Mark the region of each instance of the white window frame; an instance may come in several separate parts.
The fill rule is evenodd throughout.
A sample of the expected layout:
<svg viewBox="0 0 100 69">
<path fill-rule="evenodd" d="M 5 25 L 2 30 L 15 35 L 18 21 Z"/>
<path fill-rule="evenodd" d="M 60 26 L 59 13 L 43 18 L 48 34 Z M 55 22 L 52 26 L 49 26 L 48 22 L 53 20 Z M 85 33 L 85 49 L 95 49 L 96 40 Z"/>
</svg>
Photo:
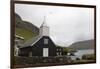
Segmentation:
<svg viewBox="0 0 100 69">
<path fill-rule="evenodd" d="M 56 56 L 59 56 L 59 52 L 55 53 L 58 55 Z"/>
<path fill-rule="evenodd" d="M 61 52 L 59 52 L 59 55 L 61 55 Z"/>
</svg>

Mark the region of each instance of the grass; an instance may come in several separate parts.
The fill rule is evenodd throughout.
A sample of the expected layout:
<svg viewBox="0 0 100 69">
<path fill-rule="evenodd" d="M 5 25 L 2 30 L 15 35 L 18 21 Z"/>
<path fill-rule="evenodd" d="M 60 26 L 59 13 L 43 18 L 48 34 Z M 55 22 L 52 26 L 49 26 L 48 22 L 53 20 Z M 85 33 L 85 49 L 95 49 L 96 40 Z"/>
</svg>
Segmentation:
<svg viewBox="0 0 100 69">
<path fill-rule="evenodd" d="M 73 61 L 73 63 L 84 63 L 95 62 L 95 60 L 75 60 L 77 61 Z"/>
<path fill-rule="evenodd" d="M 16 28 L 15 33 L 15 34 L 19 36 L 24 37 L 24 41 L 26 41 L 32 38 L 33 36 L 34 38 L 37 34 L 32 32 L 32 31 L 22 28 Z"/>
</svg>

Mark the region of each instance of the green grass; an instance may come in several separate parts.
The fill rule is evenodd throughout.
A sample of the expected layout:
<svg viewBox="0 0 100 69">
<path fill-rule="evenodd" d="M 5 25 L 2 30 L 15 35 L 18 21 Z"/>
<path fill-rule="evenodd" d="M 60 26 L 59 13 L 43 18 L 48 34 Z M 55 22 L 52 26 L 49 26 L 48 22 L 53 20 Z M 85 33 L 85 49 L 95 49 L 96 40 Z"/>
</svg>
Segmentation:
<svg viewBox="0 0 100 69">
<path fill-rule="evenodd" d="M 77 60 L 73 61 L 73 63 L 84 63 L 95 62 L 95 60 Z"/>
<path fill-rule="evenodd" d="M 15 33 L 15 34 L 19 36 L 24 37 L 24 41 L 26 41 L 32 38 L 33 36 L 34 38 L 37 34 L 32 32 L 32 31 L 22 28 L 16 28 Z"/>
</svg>

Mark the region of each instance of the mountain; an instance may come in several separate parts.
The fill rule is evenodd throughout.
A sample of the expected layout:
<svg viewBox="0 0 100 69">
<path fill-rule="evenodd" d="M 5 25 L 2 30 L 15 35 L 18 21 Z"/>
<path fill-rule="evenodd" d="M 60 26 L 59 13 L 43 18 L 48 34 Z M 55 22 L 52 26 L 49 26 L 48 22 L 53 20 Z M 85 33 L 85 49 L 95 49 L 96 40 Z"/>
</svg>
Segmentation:
<svg viewBox="0 0 100 69">
<path fill-rule="evenodd" d="M 94 49 L 94 40 L 85 40 L 87 41 L 82 41 L 74 43 L 73 44 L 69 46 L 69 48 L 77 50 L 84 49 Z"/>
<path fill-rule="evenodd" d="M 15 34 L 20 36 L 23 37 L 24 37 L 25 41 L 26 41 L 38 35 L 39 33 L 39 28 L 34 25 L 31 23 L 27 21 L 22 20 L 22 19 L 16 12 L 15 15 L 15 23 L 16 21 L 15 27 L 16 25 L 15 30 Z"/>
</svg>

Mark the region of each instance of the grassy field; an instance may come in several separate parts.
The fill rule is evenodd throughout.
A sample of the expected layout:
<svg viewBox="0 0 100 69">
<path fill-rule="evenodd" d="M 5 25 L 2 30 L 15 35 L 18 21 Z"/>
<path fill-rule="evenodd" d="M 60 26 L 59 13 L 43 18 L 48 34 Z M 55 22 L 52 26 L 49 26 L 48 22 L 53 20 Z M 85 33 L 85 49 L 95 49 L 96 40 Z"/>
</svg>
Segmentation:
<svg viewBox="0 0 100 69">
<path fill-rule="evenodd" d="M 47 57 L 49 58 L 45 57 L 47 58 L 43 57 L 13 57 L 15 58 L 14 61 L 14 66 L 15 68 L 19 68 L 23 67 L 21 68 L 26 67 L 33 67 L 44 66 L 48 66 L 61 65 L 70 65 L 79 64 L 83 64 L 94 63 L 97 61 L 93 60 L 77 60 L 69 62 L 67 61 L 70 59 L 66 58 L 66 60 L 64 56 L 64 58 L 62 57 L 63 60 L 59 60 L 62 58 L 56 57 L 58 58 L 52 57 Z"/>
<path fill-rule="evenodd" d="M 24 37 L 24 41 L 26 41 L 32 38 L 33 36 L 34 38 L 37 34 L 32 32 L 32 31 L 26 29 L 20 28 L 16 28 L 15 33 L 16 35 L 20 35 L 18 36 Z"/>
</svg>

